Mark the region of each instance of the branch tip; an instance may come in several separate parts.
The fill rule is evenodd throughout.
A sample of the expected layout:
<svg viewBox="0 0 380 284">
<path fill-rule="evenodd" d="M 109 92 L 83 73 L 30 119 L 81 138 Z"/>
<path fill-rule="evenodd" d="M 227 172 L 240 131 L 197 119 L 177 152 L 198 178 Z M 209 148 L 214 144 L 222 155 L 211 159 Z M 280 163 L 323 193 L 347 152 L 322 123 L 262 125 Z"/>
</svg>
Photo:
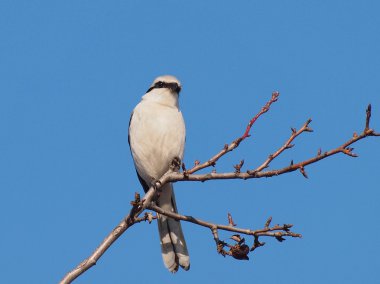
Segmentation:
<svg viewBox="0 0 380 284">
<path fill-rule="evenodd" d="M 365 130 L 366 132 L 369 128 L 370 124 L 371 113 L 372 109 L 371 104 L 369 104 L 366 110 L 366 119 Z"/>
<path fill-rule="evenodd" d="M 289 149 L 294 147 L 296 145 L 294 144 L 290 144 L 286 146 L 286 149 Z"/>
<path fill-rule="evenodd" d="M 343 153 L 349 156 L 354 157 L 358 157 L 358 155 L 352 152 L 354 149 L 355 148 L 348 147 L 346 149 L 345 147 L 342 151 Z"/>
<path fill-rule="evenodd" d="M 306 127 L 304 131 L 307 132 L 313 132 L 314 130 L 308 127 Z"/>
<path fill-rule="evenodd" d="M 269 227 L 272 220 L 272 216 L 270 216 L 267 220 L 264 227 L 267 228 Z"/>
<path fill-rule="evenodd" d="M 308 178 L 308 176 L 303 166 L 302 165 L 299 169 L 302 175 L 306 178 Z"/>
<path fill-rule="evenodd" d="M 249 249 L 245 242 L 244 238 L 234 239 L 238 243 L 232 246 L 220 240 L 219 241 L 218 230 L 228 231 L 254 236 L 254 243 L 250 251 L 265 244 L 264 242 L 259 242 L 259 237 L 263 236 L 276 238 L 279 242 L 283 242 L 286 237 L 293 237 L 302 238 L 302 235 L 291 231 L 293 224 L 276 225 L 270 228 L 271 218 L 268 218 L 263 229 L 253 231 L 249 229 L 236 228 L 231 216 L 228 212 L 229 221 L 229 225 L 219 225 L 207 222 L 188 216 L 181 215 L 173 212 L 167 212 L 154 205 L 154 201 L 157 197 L 157 192 L 163 189 L 161 187 L 169 182 L 184 181 L 199 181 L 203 182 L 212 179 L 233 179 L 240 178 L 244 179 L 268 177 L 276 176 L 294 171 L 299 170 L 304 177 L 309 178 L 304 167 L 341 152 L 342 153 L 356 158 L 358 155 L 352 152 L 353 148 L 349 146 L 364 138 L 371 136 L 380 136 L 380 133 L 376 133 L 370 126 L 371 113 L 372 109 L 370 103 L 366 110 L 366 115 L 365 128 L 363 132 L 358 134 L 354 132 L 351 138 L 341 146 L 323 153 L 321 149 L 318 150 L 317 156 L 311 158 L 294 164 L 292 159 L 290 165 L 280 169 L 262 171 L 269 167 L 269 163 L 285 150 L 293 147 L 292 141 L 299 135 L 304 132 L 309 132 L 314 131 L 308 126 L 312 120 L 308 119 L 304 125 L 298 131 L 294 128 L 291 128 L 292 134 L 285 144 L 274 153 L 270 155 L 266 161 L 257 169 L 241 173 L 240 169 L 243 165 L 243 159 L 238 165 L 235 173 L 216 173 L 215 169 L 211 172 L 214 174 L 192 175 L 196 172 L 207 167 L 214 166 L 219 159 L 227 153 L 235 149 L 245 138 L 250 137 L 250 131 L 253 125 L 260 116 L 268 111 L 272 103 L 276 102 L 279 96 L 279 92 L 273 92 L 271 98 L 256 116 L 251 119 L 243 135 L 235 140 L 230 145 L 226 144 L 222 150 L 203 164 L 196 160 L 192 169 L 186 170 L 185 163 L 174 163 L 173 168 L 182 168 L 183 174 L 173 171 L 172 168 L 151 186 L 142 199 L 138 193 L 135 194 L 135 199 L 131 203 L 132 207 L 130 213 L 112 231 L 104 240 L 92 255 L 71 271 L 65 276 L 61 283 L 70 283 L 80 275 L 96 264 L 97 261 L 104 253 L 117 239 L 124 232 L 130 227 L 140 221 L 148 221 L 149 223 L 157 217 L 148 212 L 143 217 L 139 217 L 145 209 L 150 209 L 156 212 L 167 216 L 176 220 L 188 221 L 201 226 L 210 228 L 214 237 L 218 250 L 223 256 L 228 255 L 238 259 L 248 259 L 248 255 Z M 223 247 L 229 247 L 231 251 L 225 251 Z"/>
<path fill-rule="evenodd" d="M 235 169 L 235 173 L 240 173 L 241 171 L 241 169 L 244 164 L 244 160 L 241 160 L 240 163 L 233 166 Z"/>
<path fill-rule="evenodd" d="M 235 227 L 237 224 L 235 223 L 234 222 L 232 218 L 232 216 L 229 212 L 228 214 L 228 220 L 229 226 Z"/>
</svg>

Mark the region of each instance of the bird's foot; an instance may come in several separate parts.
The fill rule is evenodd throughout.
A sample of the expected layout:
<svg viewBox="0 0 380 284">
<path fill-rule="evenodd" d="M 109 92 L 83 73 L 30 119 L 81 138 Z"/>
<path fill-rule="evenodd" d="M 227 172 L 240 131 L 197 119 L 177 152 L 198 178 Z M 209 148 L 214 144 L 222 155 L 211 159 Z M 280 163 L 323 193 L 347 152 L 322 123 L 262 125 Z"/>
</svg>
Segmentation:
<svg viewBox="0 0 380 284">
<path fill-rule="evenodd" d="M 181 159 L 178 157 L 174 157 L 170 165 L 170 169 L 175 172 L 179 172 L 181 165 Z"/>
<path fill-rule="evenodd" d="M 161 182 L 160 180 L 152 178 L 151 187 L 153 187 L 155 191 L 157 199 L 158 197 L 159 199 L 159 195 L 160 196 L 162 191 Z"/>
</svg>

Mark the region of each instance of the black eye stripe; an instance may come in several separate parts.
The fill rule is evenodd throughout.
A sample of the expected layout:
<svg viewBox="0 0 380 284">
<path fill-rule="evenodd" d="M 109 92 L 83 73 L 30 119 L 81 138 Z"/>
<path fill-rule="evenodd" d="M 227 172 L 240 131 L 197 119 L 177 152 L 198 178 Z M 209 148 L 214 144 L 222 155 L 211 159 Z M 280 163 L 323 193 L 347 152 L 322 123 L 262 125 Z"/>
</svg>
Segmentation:
<svg viewBox="0 0 380 284">
<path fill-rule="evenodd" d="M 154 87 L 157 88 L 170 88 L 173 84 L 177 84 L 175 83 L 169 83 L 160 81 L 156 83 L 155 83 Z"/>
<path fill-rule="evenodd" d="M 160 81 L 156 83 L 155 86 L 157 88 L 162 88 L 166 87 L 167 83 Z"/>
<path fill-rule="evenodd" d="M 171 83 L 159 81 L 160 82 L 156 82 L 153 86 L 148 89 L 146 93 L 147 93 L 154 89 L 165 88 L 171 89 L 176 91 L 179 92 L 180 92 L 181 88 L 177 83 L 173 82 Z"/>
</svg>

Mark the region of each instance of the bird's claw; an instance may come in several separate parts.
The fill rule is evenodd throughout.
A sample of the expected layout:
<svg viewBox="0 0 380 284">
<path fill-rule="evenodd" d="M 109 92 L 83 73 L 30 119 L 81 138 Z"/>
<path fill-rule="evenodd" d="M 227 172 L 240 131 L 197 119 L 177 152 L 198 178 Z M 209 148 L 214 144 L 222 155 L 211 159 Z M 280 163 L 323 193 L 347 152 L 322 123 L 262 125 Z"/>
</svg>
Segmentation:
<svg viewBox="0 0 380 284">
<path fill-rule="evenodd" d="M 180 170 L 181 164 L 181 159 L 178 157 L 174 157 L 171 163 L 170 168 L 172 171 L 177 172 Z"/>
<path fill-rule="evenodd" d="M 160 189 L 162 184 L 160 180 L 156 179 L 152 179 L 151 186 L 152 187 L 153 187 L 156 192 L 160 192 L 161 191 Z M 160 186 L 159 188 L 157 187 Z"/>
</svg>

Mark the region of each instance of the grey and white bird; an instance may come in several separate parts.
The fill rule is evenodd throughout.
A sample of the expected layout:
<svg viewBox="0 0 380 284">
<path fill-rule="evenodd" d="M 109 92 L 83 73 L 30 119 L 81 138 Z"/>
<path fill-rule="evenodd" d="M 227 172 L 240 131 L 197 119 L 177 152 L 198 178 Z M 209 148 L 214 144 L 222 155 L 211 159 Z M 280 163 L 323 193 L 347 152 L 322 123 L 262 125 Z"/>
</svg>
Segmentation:
<svg viewBox="0 0 380 284">
<path fill-rule="evenodd" d="M 184 151 L 186 130 L 184 120 L 181 112 L 179 108 L 179 94 L 181 90 L 181 85 L 177 78 L 167 75 L 156 78 L 140 102 L 135 108 L 132 113 L 129 125 L 129 135 L 128 139 L 138 178 L 145 192 L 149 189 L 150 185 L 167 171 L 174 158 L 178 158 L 182 161 Z M 169 271 L 175 273 L 180 265 L 185 271 L 190 268 L 189 255 L 180 222 L 162 215 L 158 215 L 158 225 L 161 248 L 163 260 L 165 265 Z M 177 212 L 177 208 L 173 190 L 173 186 L 170 182 L 162 187 L 162 192 L 157 201 L 157 205 L 166 211 Z"/>
</svg>

